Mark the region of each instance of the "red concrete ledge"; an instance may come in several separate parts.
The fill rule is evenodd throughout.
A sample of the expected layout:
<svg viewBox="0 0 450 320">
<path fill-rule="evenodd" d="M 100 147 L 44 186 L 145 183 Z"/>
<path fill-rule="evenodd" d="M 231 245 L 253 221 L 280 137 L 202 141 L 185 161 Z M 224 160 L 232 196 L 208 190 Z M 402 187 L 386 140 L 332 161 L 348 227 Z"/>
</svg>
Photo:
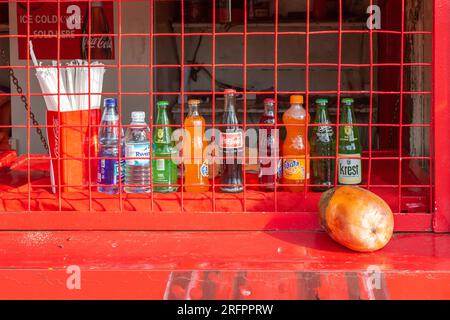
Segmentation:
<svg viewBox="0 0 450 320">
<path fill-rule="evenodd" d="M 450 234 L 397 234 L 388 246 L 379 252 L 368 254 L 354 253 L 336 244 L 323 233 L 305 232 L 169 232 L 80 231 L 65 232 L 52 231 L 48 232 L 0 232 L 0 298 L 59 299 L 123 298 L 140 299 L 325 299 L 450 299 Z"/>
</svg>

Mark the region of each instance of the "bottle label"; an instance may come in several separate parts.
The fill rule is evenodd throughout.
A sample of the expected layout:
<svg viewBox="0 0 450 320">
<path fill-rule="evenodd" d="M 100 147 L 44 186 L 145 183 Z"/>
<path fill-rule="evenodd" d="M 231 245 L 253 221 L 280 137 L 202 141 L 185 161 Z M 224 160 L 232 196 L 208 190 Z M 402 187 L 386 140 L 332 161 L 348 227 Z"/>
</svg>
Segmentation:
<svg viewBox="0 0 450 320">
<path fill-rule="evenodd" d="M 140 144 L 126 144 L 125 147 L 126 164 L 129 165 L 137 165 L 141 166 L 150 164 L 149 158 L 150 156 L 150 145 L 147 143 L 144 143 Z M 128 159 L 129 158 L 135 158 L 133 159 Z"/>
<path fill-rule="evenodd" d="M 117 121 L 119 120 L 118 115 L 114 114 L 105 114 L 104 116 L 103 114 L 102 121 Z M 117 126 L 118 128 L 118 125 Z"/>
<path fill-rule="evenodd" d="M 209 173 L 209 170 L 207 160 L 205 160 L 202 165 L 200 169 L 200 173 L 202 177 L 208 177 Z"/>
<path fill-rule="evenodd" d="M 177 165 L 170 159 L 171 153 L 159 153 L 154 157 L 163 157 L 163 159 L 153 159 L 153 182 L 156 184 L 175 184 L 177 180 Z"/>
<path fill-rule="evenodd" d="M 291 180 L 302 180 L 309 179 L 309 172 L 306 172 L 306 160 L 304 159 L 285 159 L 283 162 L 283 175 L 284 179 Z"/>
<path fill-rule="evenodd" d="M 119 185 L 119 161 L 112 159 L 101 159 L 99 162 L 99 166 L 97 180 L 98 184 L 107 185 Z M 122 182 L 124 181 L 124 161 L 120 161 L 121 167 L 120 177 Z"/>
<path fill-rule="evenodd" d="M 165 159 L 156 159 L 156 170 L 159 171 L 164 171 L 165 169 Z"/>
<path fill-rule="evenodd" d="M 238 149 L 243 147 L 243 136 L 242 132 L 232 132 L 230 133 L 222 132 L 220 136 L 221 141 L 220 145 L 221 145 L 223 149 Z"/>
<path fill-rule="evenodd" d="M 361 154 L 355 154 L 351 155 L 345 154 L 339 154 L 339 184 L 350 185 L 360 184 L 362 181 L 362 175 Z M 347 157 L 343 158 L 340 157 Z"/>
<path fill-rule="evenodd" d="M 353 126 L 344 126 L 343 129 L 344 135 L 341 135 L 338 139 L 342 142 L 351 142 L 358 141 L 354 134 L 354 130 Z"/>
<path fill-rule="evenodd" d="M 319 128 L 318 126 L 317 132 L 316 134 L 319 141 L 322 142 L 326 143 L 330 142 L 333 135 L 333 131 L 332 127 L 328 126 L 320 126 Z"/>
<path fill-rule="evenodd" d="M 164 128 L 157 128 L 155 135 L 155 139 L 154 142 L 157 143 L 167 143 L 165 136 L 165 132 Z"/>
</svg>

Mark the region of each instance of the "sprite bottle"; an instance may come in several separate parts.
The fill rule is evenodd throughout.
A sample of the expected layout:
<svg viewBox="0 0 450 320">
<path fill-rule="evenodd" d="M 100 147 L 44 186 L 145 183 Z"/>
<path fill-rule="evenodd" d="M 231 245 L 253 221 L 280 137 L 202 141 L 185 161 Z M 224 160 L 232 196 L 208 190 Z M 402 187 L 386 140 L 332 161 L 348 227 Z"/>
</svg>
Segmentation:
<svg viewBox="0 0 450 320">
<path fill-rule="evenodd" d="M 314 123 L 320 126 L 314 126 L 312 130 L 312 135 L 310 140 L 311 154 L 312 157 L 334 157 L 336 152 L 335 147 L 335 140 L 333 128 L 329 124 L 331 123 L 327 109 L 328 101 L 327 99 L 317 99 L 316 102 L 317 109 Z M 312 177 L 313 191 L 323 191 L 333 186 L 334 182 L 335 162 L 334 158 L 321 158 L 319 159 L 312 159 Z"/>
<path fill-rule="evenodd" d="M 362 149 L 359 136 L 359 128 L 353 125 L 356 121 L 353 109 L 354 100 L 350 98 L 344 98 L 342 101 L 339 132 L 339 143 L 338 180 L 340 185 L 357 185 L 362 183 L 362 165 L 361 161 Z"/>
<path fill-rule="evenodd" d="M 164 193 L 177 191 L 177 164 L 172 160 L 175 152 L 171 139 L 172 131 L 171 127 L 169 127 L 170 123 L 167 111 L 168 103 L 167 101 L 159 101 L 157 104 L 157 110 L 156 127 L 154 128 L 153 139 L 153 159 L 152 161 L 154 192 L 159 192 Z"/>
</svg>

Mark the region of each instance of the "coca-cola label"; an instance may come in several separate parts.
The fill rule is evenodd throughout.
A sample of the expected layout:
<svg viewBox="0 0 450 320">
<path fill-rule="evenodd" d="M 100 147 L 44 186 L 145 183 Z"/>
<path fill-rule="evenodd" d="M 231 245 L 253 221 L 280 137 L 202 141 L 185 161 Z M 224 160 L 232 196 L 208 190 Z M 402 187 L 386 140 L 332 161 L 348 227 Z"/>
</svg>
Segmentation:
<svg viewBox="0 0 450 320">
<path fill-rule="evenodd" d="M 112 42 L 110 37 L 91 37 L 90 42 L 90 48 L 93 49 L 112 49 Z M 82 41 L 83 44 L 82 44 L 84 48 L 86 48 L 88 41 L 88 37 L 84 37 Z"/>
<path fill-rule="evenodd" d="M 235 149 L 242 148 L 243 146 L 243 136 L 242 132 L 236 132 L 228 133 L 224 132 L 220 134 L 221 141 L 221 145 L 223 149 Z"/>
</svg>

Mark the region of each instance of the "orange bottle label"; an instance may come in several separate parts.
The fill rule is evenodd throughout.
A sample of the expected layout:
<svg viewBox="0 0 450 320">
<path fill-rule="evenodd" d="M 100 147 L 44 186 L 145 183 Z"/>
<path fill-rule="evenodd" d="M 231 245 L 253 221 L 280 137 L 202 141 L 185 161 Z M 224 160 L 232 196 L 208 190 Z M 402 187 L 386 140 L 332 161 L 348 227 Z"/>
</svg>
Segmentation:
<svg viewBox="0 0 450 320">
<path fill-rule="evenodd" d="M 309 179 L 309 172 L 307 172 L 307 168 L 306 161 L 305 159 L 285 159 L 283 162 L 283 177 L 288 180 L 305 180 L 305 177 Z"/>
</svg>

